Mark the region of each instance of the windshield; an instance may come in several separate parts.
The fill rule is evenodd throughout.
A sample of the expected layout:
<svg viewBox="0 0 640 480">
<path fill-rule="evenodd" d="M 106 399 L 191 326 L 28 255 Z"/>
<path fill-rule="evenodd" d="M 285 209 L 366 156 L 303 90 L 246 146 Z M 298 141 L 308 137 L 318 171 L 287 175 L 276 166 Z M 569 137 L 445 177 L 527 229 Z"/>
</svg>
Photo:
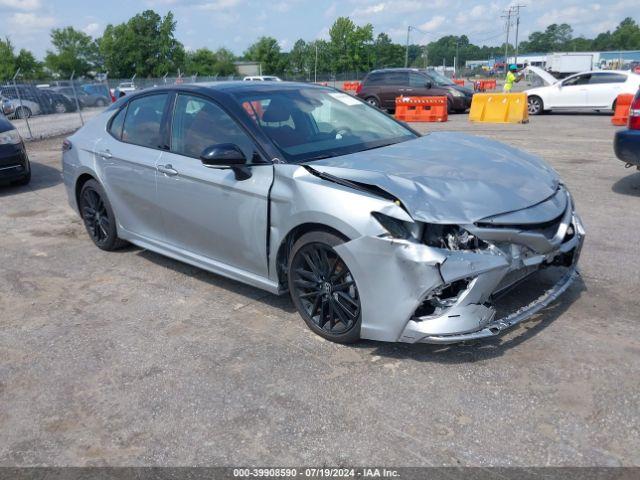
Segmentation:
<svg viewBox="0 0 640 480">
<path fill-rule="evenodd" d="M 437 85 L 442 86 L 451 86 L 456 84 L 452 81 L 452 80 L 445 76 L 439 73 L 434 70 L 428 70 L 427 73 L 435 82 Z"/>
<path fill-rule="evenodd" d="M 245 110 L 264 132 L 277 146 L 287 161 L 297 163 L 331 157 L 380 147 L 416 138 L 416 134 L 383 113 L 351 95 L 329 89 L 303 88 L 250 92 L 240 92 L 235 94 Z"/>
</svg>

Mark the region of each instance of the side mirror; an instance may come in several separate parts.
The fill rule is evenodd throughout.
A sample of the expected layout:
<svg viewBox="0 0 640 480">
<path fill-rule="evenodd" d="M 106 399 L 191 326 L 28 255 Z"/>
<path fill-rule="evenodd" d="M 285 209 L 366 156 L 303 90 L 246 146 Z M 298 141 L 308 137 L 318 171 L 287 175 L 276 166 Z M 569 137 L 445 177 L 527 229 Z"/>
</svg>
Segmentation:
<svg viewBox="0 0 640 480">
<path fill-rule="evenodd" d="M 425 86 L 427 89 L 431 89 L 432 87 L 433 86 L 431 81 L 427 81 L 425 82 Z"/>
<path fill-rule="evenodd" d="M 243 153 L 237 145 L 228 143 L 223 144 L 217 144 L 206 147 L 200 155 L 200 159 L 203 165 L 207 167 L 230 167 L 234 172 L 237 180 L 245 180 L 251 177 L 251 172 L 246 163 L 246 159 Z"/>
</svg>

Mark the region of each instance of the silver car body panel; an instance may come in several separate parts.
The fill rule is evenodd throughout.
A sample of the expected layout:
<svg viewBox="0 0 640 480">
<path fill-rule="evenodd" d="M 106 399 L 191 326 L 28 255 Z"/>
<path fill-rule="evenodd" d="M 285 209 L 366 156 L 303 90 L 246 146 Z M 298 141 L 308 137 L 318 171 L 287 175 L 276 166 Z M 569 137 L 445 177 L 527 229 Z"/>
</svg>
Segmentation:
<svg viewBox="0 0 640 480">
<path fill-rule="evenodd" d="M 489 139 L 451 132 L 437 132 L 409 141 L 382 148 L 317 161 L 310 164 L 316 170 L 354 181 L 374 185 L 392 194 L 400 200 L 414 219 L 426 222 L 453 224 L 472 223 L 486 217 L 526 208 L 545 200 L 555 193 L 559 182 L 557 173 L 537 157 Z"/>
<path fill-rule="evenodd" d="M 133 146 L 116 141 L 106 133 L 105 126 L 113 112 L 103 112 L 70 138 L 74 147 L 63 154 L 63 176 L 71 206 L 77 210 L 75 191 L 79 177 L 87 173 L 102 183 L 115 211 L 119 236 L 139 246 L 274 293 L 284 293 L 282 254 L 297 228 L 330 228 L 346 238 L 336 249 L 355 277 L 362 304 L 361 338 L 387 341 L 449 343 L 497 335 L 536 313 L 558 297 L 577 276 L 576 266 L 585 233 L 567 190 L 560 184 L 557 173 L 540 159 L 494 141 L 464 135 L 439 133 L 383 148 L 322 160 L 304 165 L 277 163 L 252 167 L 252 178 L 238 182 L 229 170 L 204 167 L 198 161 L 151 149 L 139 156 Z M 407 239 L 393 238 L 370 213 L 380 212 L 420 229 L 432 224 L 456 224 L 487 243 L 487 249 L 453 250 L 429 246 L 418 237 Z M 498 319 L 491 297 L 545 266 L 569 257 L 566 275 L 536 301 Z M 420 306 L 447 285 L 463 282 L 464 286 L 448 306 L 425 315 L 419 313 Z M 157 166 L 171 164 L 180 174 L 172 177 L 158 171 Z M 354 185 L 328 179 L 319 173 L 358 183 Z M 110 158 L 100 155 L 109 149 Z"/>
</svg>

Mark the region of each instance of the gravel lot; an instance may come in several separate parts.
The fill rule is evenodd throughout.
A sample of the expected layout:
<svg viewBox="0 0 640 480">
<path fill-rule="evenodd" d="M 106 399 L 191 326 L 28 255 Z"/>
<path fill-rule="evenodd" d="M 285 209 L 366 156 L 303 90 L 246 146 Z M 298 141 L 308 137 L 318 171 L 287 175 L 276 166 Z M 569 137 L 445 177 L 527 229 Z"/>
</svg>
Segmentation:
<svg viewBox="0 0 640 480">
<path fill-rule="evenodd" d="M 0 465 L 333 465 L 337 464 L 406 466 L 419 465 L 640 465 L 640 307 L 639 233 L 640 229 L 640 172 L 625 169 L 612 153 L 613 128 L 607 115 L 551 115 L 533 118 L 528 125 L 470 125 L 464 115 L 454 116 L 448 123 L 419 125 L 420 130 L 463 130 L 498 139 L 544 156 L 561 174 L 572 191 L 589 233 L 581 260 L 583 277 L 562 299 L 537 318 L 499 340 L 450 347 L 362 342 L 352 347 L 325 342 L 307 330 L 290 301 L 133 247 L 111 254 L 94 248 L 75 214 L 69 209 L 60 177 L 60 138 L 28 144 L 33 164 L 33 183 L 27 188 L 0 188 L 0 359 Z"/>
<path fill-rule="evenodd" d="M 73 112 L 60 114 L 40 115 L 28 119 L 28 126 L 26 120 L 15 119 L 11 121 L 16 127 L 25 140 L 36 140 L 50 138 L 59 135 L 68 134 L 78 129 L 82 125 L 79 112 Z M 105 110 L 106 107 L 94 107 L 90 108 L 82 109 L 81 114 L 85 122 Z"/>
</svg>

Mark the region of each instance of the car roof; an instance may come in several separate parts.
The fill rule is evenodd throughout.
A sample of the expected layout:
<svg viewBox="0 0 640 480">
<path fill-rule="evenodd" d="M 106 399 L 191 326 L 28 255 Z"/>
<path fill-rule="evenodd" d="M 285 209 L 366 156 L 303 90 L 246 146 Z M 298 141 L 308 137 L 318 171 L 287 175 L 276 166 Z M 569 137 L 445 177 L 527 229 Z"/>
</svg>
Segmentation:
<svg viewBox="0 0 640 480">
<path fill-rule="evenodd" d="M 375 69 L 368 73 L 377 73 L 396 72 L 418 72 L 425 71 L 417 68 L 403 68 L 397 67 L 399 68 L 393 68 Z"/>
</svg>

